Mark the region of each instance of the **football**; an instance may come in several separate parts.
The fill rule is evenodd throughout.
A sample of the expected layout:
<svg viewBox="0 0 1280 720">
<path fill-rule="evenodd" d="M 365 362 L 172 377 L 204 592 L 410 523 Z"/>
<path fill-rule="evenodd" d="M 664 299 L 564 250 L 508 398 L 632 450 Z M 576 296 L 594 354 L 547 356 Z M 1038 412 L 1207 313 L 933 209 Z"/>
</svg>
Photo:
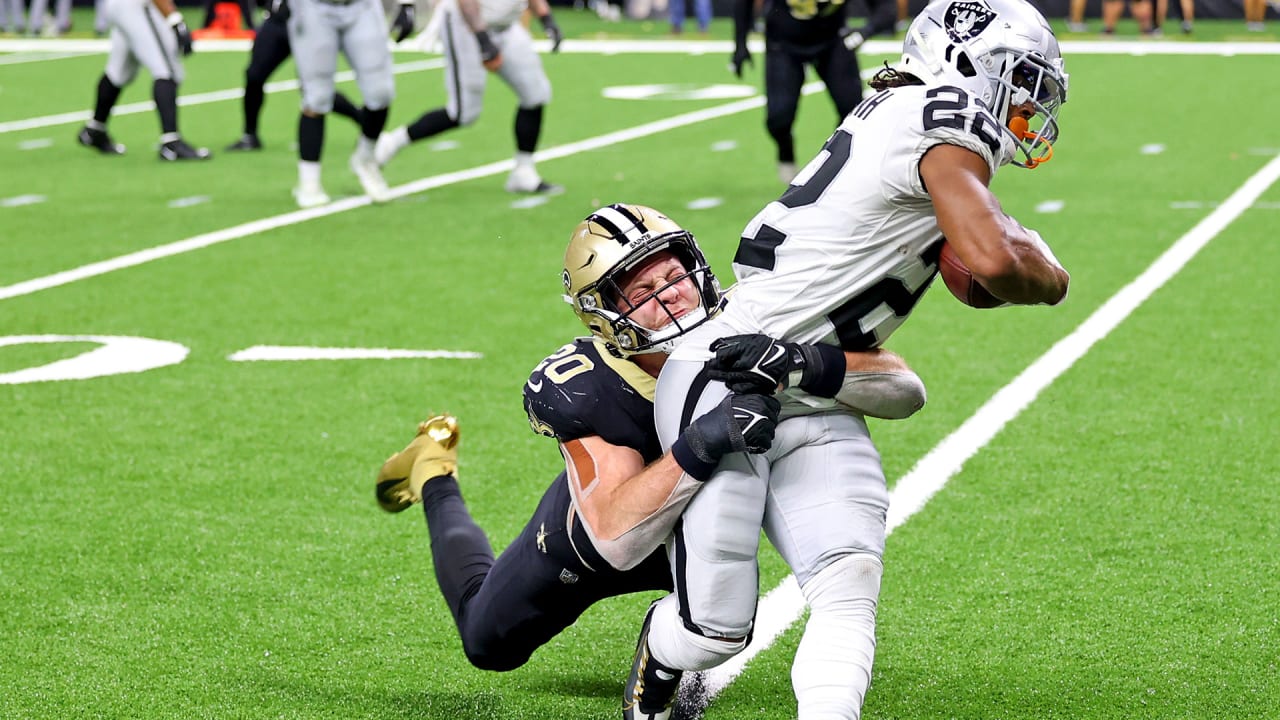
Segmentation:
<svg viewBox="0 0 1280 720">
<path fill-rule="evenodd" d="M 974 279 L 970 271 L 954 252 L 950 244 L 944 240 L 939 259 L 939 271 L 947 287 L 953 295 L 963 303 L 971 307 L 983 309 L 1004 306 L 1006 302 L 992 294 Z"/>
</svg>

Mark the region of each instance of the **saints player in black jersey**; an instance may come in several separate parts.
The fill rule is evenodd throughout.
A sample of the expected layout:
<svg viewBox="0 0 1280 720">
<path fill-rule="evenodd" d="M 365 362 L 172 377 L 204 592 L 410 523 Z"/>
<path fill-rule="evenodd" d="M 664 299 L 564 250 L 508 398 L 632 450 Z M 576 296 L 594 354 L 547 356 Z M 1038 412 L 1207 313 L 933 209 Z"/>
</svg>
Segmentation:
<svg viewBox="0 0 1280 720">
<path fill-rule="evenodd" d="M 558 439 L 567 469 L 554 480 L 519 537 L 496 560 L 484 532 L 467 513 L 455 475 L 459 432 L 455 418 L 441 414 L 421 424 L 414 442 L 386 462 L 377 476 L 376 494 L 382 509 L 396 513 L 421 500 L 426 515 L 436 576 L 455 621 L 469 662 L 480 668 L 505 672 L 523 665 L 535 650 L 574 622 L 590 606 L 601 599 L 626 593 L 671 589 L 670 569 L 662 544 L 681 510 L 725 453 L 763 451 L 771 444 L 778 406 L 771 397 L 755 394 L 733 395 L 713 410 L 693 420 L 671 452 L 662 454 L 654 431 L 652 399 L 658 373 L 671 348 L 689 330 L 715 315 L 723 301 L 719 286 L 692 235 L 653 209 L 632 205 L 613 205 L 596 211 L 575 228 L 565 259 L 563 278 L 567 297 L 592 334 L 562 347 L 535 367 L 524 389 L 525 407 L 534 431 Z M 882 352 L 852 354 L 861 365 L 895 373 L 913 411 L 923 403 L 923 387 L 897 356 Z M 856 364 L 832 346 L 813 353 L 832 360 L 825 378 L 840 386 L 847 364 Z"/>
<path fill-rule="evenodd" d="M 731 62 L 736 75 L 741 78 L 743 65 L 752 61 L 746 40 L 758 9 L 764 18 L 765 60 L 766 126 L 776 145 L 779 179 L 789 184 L 797 173 L 792 128 L 796 117 L 806 65 L 812 65 L 825 84 L 837 111 L 837 123 L 863 99 L 862 84 L 856 51 L 866 39 L 883 32 L 893 32 L 897 5 L 889 0 L 867 0 L 869 15 L 866 23 L 859 28 L 846 26 L 847 6 L 844 0 L 762 0 L 739 0 L 734 0 L 735 49 Z"/>
<path fill-rule="evenodd" d="M 267 15 L 257 30 L 251 50 L 250 62 L 245 71 L 245 86 L 243 102 L 244 126 L 242 136 L 227 148 L 228 151 L 255 151 L 263 148 L 258 133 L 258 123 L 265 97 L 265 85 L 268 79 L 283 62 L 290 57 L 291 51 L 286 24 L 289 16 L 288 0 L 273 0 L 267 7 Z M 339 91 L 335 91 L 333 112 L 360 123 L 359 108 Z"/>
</svg>

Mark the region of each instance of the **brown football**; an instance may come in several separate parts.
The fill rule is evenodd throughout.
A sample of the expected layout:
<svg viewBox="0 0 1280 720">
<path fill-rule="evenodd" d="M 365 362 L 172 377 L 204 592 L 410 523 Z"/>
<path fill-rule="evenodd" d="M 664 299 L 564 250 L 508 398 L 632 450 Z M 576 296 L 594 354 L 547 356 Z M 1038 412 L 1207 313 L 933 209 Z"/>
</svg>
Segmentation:
<svg viewBox="0 0 1280 720">
<path fill-rule="evenodd" d="M 999 307 L 1007 303 L 993 295 L 976 280 L 967 267 L 954 252 L 950 244 L 944 240 L 939 259 L 939 271 L 947 287 L 953 295 L 963 303 L 969 306 L 982 309 Z"/>
</svg>

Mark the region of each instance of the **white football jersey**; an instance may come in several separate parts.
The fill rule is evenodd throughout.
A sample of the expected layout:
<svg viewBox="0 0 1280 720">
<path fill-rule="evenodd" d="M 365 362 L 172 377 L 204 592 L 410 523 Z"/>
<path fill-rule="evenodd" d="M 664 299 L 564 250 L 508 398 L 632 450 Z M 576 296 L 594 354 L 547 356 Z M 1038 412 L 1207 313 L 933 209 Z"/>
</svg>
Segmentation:
<svg viewBox="0 0 1280 720">
<path fill-rule="evenodd" d="M 847 350 L 863 350 L 879 346 L 903 323 L 936 274 L 942 237 L 931 201 L 919 173 L 919 162 L 928 149 L 940 143 L 959 145 L 981 155 L 993 172 L 1013 158 L 1014 144 L 987 109 L 966 91 L 950 86 L 930 87 L 917 85 L 890 89 L 867 98 L 846 117 L 818 155 L 804 168 L 780 199 L 767 205 L 746 227 L 733 264 L 738 286 L 722 317 L 736 332 L 759 332 L 792 342 L 835 342 Z"/>
<path fill-rule="evenodd" d="M 527 0 L 478 0 L 482 17 L 487 26 L 498 29 L 503 29 L 519 21 L 521 15 L 527 6 Z"/>
</svg>

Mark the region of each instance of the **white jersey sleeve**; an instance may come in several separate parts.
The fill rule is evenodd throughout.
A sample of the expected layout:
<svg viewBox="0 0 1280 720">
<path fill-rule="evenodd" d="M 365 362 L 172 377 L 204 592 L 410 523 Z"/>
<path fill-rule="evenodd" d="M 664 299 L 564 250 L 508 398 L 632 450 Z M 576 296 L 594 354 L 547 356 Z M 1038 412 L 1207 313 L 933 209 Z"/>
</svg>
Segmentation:
<svg viewBox="0 0 1280 720">
<path fill-rule="evenodd" d="M 931 200 L 920 176 L 919 163 L 929 149 L 941 143 L 961 146 L 981 156 L 993 172 L 1013 157 L 1013 143 L 984 106 L 967 92 L 953 87 L 908 86 L 884 91 L 865 99 L 845 120 L 782 196 L 759 212 L 745 228 L 733 265 L 739 283 L 722 319 L 734 332 L 760 332 L 792 342 L 830 341 L 852 351 L 878 347 L 907 317 L 935 276 L 942 237 Z"/>
</svg>

